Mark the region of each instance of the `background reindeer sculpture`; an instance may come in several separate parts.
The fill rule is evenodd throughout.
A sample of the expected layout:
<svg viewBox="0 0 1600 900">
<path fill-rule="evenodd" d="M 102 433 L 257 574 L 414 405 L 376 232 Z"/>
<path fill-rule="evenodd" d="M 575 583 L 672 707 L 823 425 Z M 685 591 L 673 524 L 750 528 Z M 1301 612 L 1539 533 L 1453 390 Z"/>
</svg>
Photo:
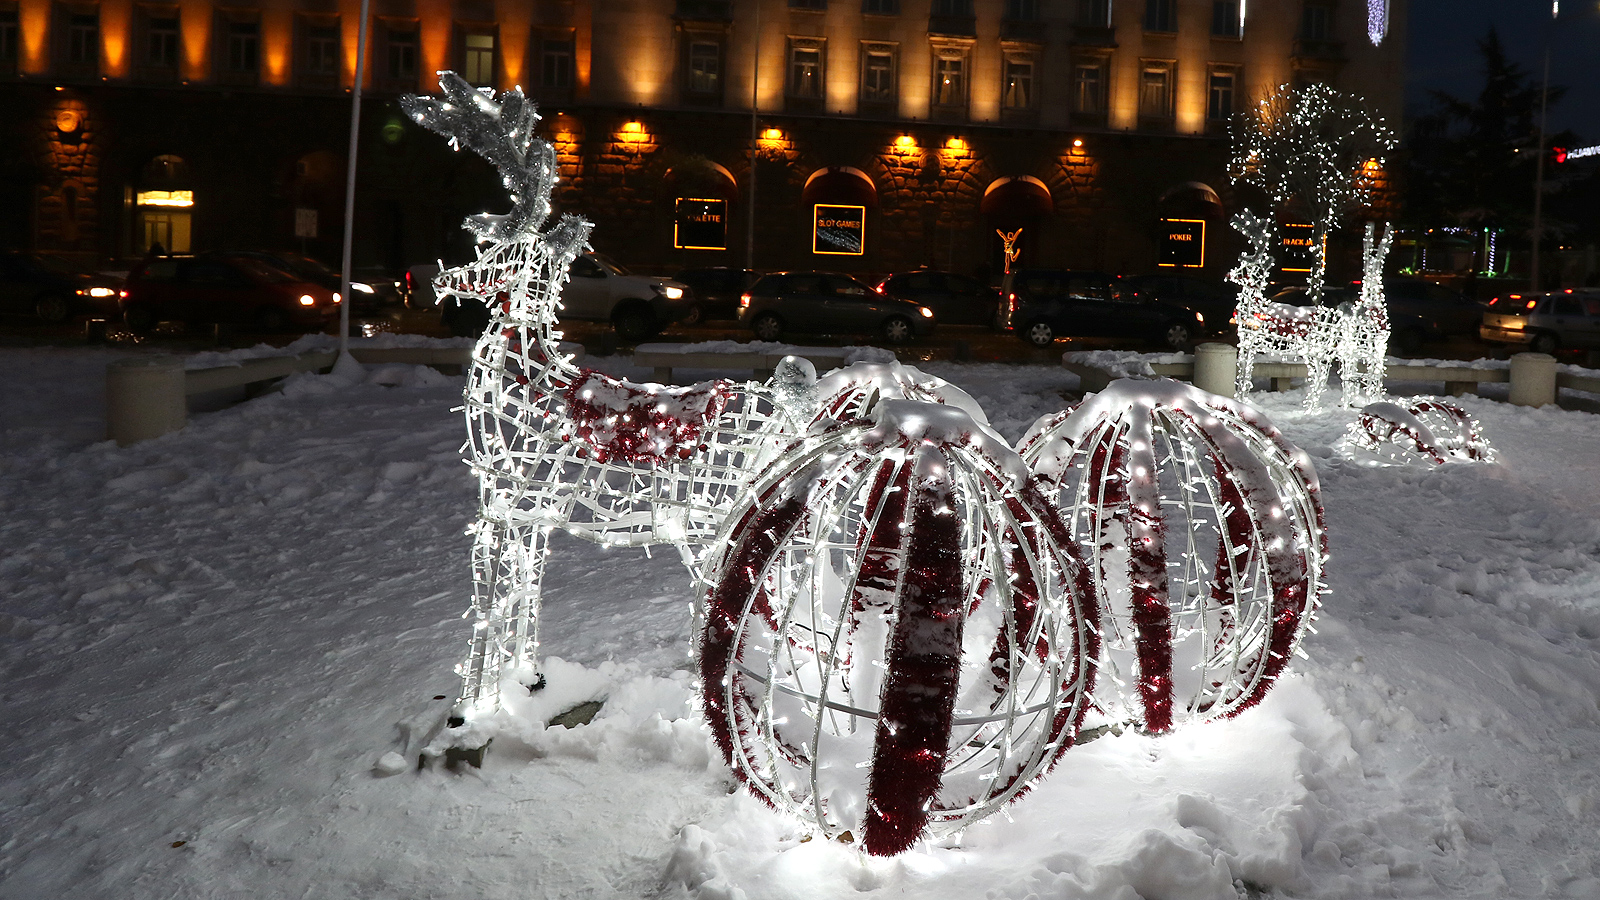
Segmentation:
<svg viewBox="0 0 1600 900">
<path fill-rule="evenodd" d="M 1392 230 L 1386 227 L 1381 240 L 1375 240 L 1375 225 L 1367 223 L 1364 241 L 1362 286 L 1358 298 L 1336 308 L 1318 305 L 1300 307 L 1269 301 L 1264 294 L 1275 265 L 1270 249 L 1273 238 L 1272 222 L 1247 210 L 1234 217 L 1233 224 L 1250 242 L 1250 248 L 1227 277 L 1241 287 L 1236 309 L 1238 348 L 1236 395 L 1240 400 L 1253 389 L 1253 366 L 1257 353 L 1299 359 L 1307 368 L 1305 405 L 1318 409 L 1334 361 L 1339 362 L 1343 387 L 1341 405 L 1357 407 L 1381 398 L 1386 347 L 1391 333 L 1382 283 L 1382 266 L 1391 242 Z"/>
<path fill-rule="evenodd" d="M 775 455 L 787 423 L 784 400 L 800 405 L 816 374 L 804 360 L 787 361 L 769 386 L 721 381 L 683 388 L 633 384 L 575 366 L 561 350 L 555 325 L 559 293 L 571 261 L 586 246 L 591 224 L 567 214 L 545 231 L 557 168 L 553 148 L 533 134 L 538 118 L 534 104 L 515 89 L 495 99 L 449 71 L 440 74 L 443 99 L 405 96 L 401 104 L 416 122 L 485 157 L 497 167 L 516 205 L 506 216 L 471 216 L 463 226 L 480 238 L 475 262 L 441 272 L 435 282 L 436 293 L 484 302 L 491 314 L 490 325 L 475 345 L 465 393 L 469 462 L 479 480 L 481 509 L 472 533 L 473 627 L 453 727 L 499 709 L 502 676 L 511 676 L 533 690 L 543 685 L 538 659 L 541 588 L 549 533 L 556 528 L 594 542 L 616 545 L 676 544 L 691 566 L 744 485 L 768 456 Z"/>
</svg>

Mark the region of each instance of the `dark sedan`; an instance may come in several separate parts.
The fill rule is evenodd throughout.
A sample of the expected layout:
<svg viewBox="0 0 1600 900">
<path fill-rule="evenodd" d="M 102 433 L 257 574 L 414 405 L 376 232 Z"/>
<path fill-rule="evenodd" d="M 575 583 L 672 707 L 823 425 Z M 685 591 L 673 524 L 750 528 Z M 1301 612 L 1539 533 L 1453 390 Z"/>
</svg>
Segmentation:
<svg viewBox="0 0 1600 900">
<path fill-rule="evenodd" d="M 887 296 L 912 302 L 933 310 L 937 321 L 942 324 L 963 324 L 986 325 L 993 321 L 999 298 L 998 291 L 974 278 L 953 273 L 931 270 L 920 270 L 891 275 L 878 284 L 877 289 Z"/>
<path fill-rule="evenodd" d="M 736 319 L 739 314 L 740 297 L 761 277 L 761 273 L 748 269 L 724 267 L 704 267 L 683 270 L 673 276 L 673 280 L 688 286 L 697 300 L 693 308 L 679 322 L 691 325 L 707 319 Z"/>
<path fill-rule="evenodd" d="M 58 324 L 80 315 L 119 317 L 123 287 L 119 280 L 85 271 L 63 257 L 17 252 L 0 252 L 0 313 L 37 317 L 49 324 Z"/>
<path fill-rule="evenodd" d="M 1035 269 L 1008 274 L 998 323 L 1038 347 L 1049 347 L 1057 337 L 1126 337 L 1146 339 L 1173 349 L 1183 349 L 1205 330 L 1205 317 L 1190 308 L 1162 301 L 1121 284 L 1115 277 L 1099 272 Z"/>
<path fill-rule="evenodd" d="M 1226 331 L 1237 305 L 1238 286 L 1224 281 L 1212 281 L 1191 276 L 1171 273 L 1159 273 L 1122 279 L 1122 283 L 1130 286 L 1149 297 L 1177 306 L 1186 307 L 1202 314 L 1209 332 Z"/>
<path fill-rule="evenodd" d="M 198 256 L 164 256 L 145 260 L 129 273 L 124 315 L 127 326 L 136 331 L 148 329 L 161 321 L 181 321 L 188 324 L 231 323 L 268 331 L 281 331 L 292 327 L 302 330 L 320 330 L 338 316 L 339 294 L 251 256 L 218 253 Z"/>
<path fill-rule="evenodd" d="M 762 277 L 741 299 L 740 321 L 748 325 L 759 340 L 774 341 L 789 332 L 825 334 L 876 334 L 891 344 L 933 334 L 936 319 L 933 310 L 919 304 L 886 296 L 850 275 L 814 271 L 778 273 Z"/>
</svg>

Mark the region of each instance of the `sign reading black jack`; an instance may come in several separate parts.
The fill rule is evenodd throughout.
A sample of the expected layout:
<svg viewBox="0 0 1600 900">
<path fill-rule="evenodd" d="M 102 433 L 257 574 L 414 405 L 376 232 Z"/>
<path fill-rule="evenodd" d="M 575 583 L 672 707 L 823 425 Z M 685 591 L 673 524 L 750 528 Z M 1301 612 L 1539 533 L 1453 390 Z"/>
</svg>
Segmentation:
<svg viewBox="0 0 1600 900">
<path fill-rule="evenodd" d="M 682 249 L 726 250 L 727 221 L 726 212 L 727 201 L 720 199 L 678 198 L 676 202 L 674 226 L 674 247 Z"/>
<path fill-rule="evenodd" d="M 1204 266 L 1205 244 L 1205 221 L 1196 219 L 1162 219 L 1164 233 L 1158 265 L 1164 267 L 1200 268 Z"/>
<path fill-rule="evenodd" d="M 1282 253 L 1283 263 L 1280 269 L 1285 272 L 1300 272 L 1309 273 L 1312 269 L 1314 236 L 1312 226 L 1308 224 L 1283 224 Z"/>
<path fill-rule="evenodd" d="M 813 254 L 842 255 L 864 255 L 865 207 L 857 205 L 814 204 Z"/>
</svg>

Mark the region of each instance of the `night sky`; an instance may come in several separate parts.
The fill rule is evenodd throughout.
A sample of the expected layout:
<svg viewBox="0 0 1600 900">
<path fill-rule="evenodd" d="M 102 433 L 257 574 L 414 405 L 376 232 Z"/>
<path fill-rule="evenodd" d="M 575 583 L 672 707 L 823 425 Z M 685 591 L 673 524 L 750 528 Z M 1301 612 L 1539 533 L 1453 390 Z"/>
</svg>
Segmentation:
<svg viewBox="0 0 1600 900">
<path fill-rule="evenodd" d="M 1549 35 L 1551 54 L 1551 83 L 1567 86 L 1568 93 L 1548 110 L 1551 130 L 1572 129 L 1578 136 L 1580 146 L 1600 143 L 1600 0 L 1560 0 L 1560 16 L 1551 29 L 1551 0 L 1410 0 L 1407 56 L 1408 78 L 1407 90 L 1408 116 L 1427 109 L 1431 90 L 1442 90 L 1464 98 L 1475 97 L 1482 85 L 1481 60 L 1475 45 L 1494 25 L 1511 59 L 1537 79 L 1541 76 L 1543 43 Z"/>
</svg>

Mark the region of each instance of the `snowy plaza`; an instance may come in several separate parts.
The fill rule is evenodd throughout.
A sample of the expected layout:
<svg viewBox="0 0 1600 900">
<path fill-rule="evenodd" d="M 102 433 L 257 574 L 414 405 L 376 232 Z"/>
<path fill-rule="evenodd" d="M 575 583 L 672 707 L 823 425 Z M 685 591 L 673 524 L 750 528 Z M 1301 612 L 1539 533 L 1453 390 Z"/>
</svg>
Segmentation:
<svg viewBox="0 0 1600 900">
<path fill-rule="evenodd" d="M 121 449 L 103 439 L 105 349 L 36 349 L 0 351 L 0 376 L 12 387 L 0 417 L 0 582 L 6 772 L 0 783 L 0 897 L 737 897 L 1142 898 L 1600 896 L 1600 592 L 1600 484 L 1593 461 L 1600 421 L 1578 394 L 1575 409 L 1511 407 L 1499 385 L 1461 401 L 1500 453 L 1496 464 L 1374 468 L 1343 460 L 1334 448 L 1355 412 L 1302 409 L 1302 391 L 1251 396 L 1317 467 L 1327 517 L 1329 594 L 1293 670 L 1260 705 L 1228 721 L 1189 725 L 1166 737 L 1106 734 L 1072 749 L 1029 795 L 960 836 L 883 860 L 808 833 L 737 789 L 694 703 L 689 580 L 672 550 L 609 549 L 555 535 L 545 585 L 543 647 L 550 684 L 532 711 L 546 718 L 586 700 L 605 701 L 592 723 L 498 738 L 482 769 L 416 768 L 417 752 L 455 699 L 471 582 L 467 561 L 476 488 L 462 458 L 461 379 L 416 366 L 375 366 L 291 377 L 279 392 L 193 419 L 184 431 Z M 1008 441 L 1078 396 L 1078 378 L 1060 367 L 933 363 L 923 368 L 971 393 Z M 617 356 L 583 362 L 638 381 L 648 376 Z"/>
</svg>

